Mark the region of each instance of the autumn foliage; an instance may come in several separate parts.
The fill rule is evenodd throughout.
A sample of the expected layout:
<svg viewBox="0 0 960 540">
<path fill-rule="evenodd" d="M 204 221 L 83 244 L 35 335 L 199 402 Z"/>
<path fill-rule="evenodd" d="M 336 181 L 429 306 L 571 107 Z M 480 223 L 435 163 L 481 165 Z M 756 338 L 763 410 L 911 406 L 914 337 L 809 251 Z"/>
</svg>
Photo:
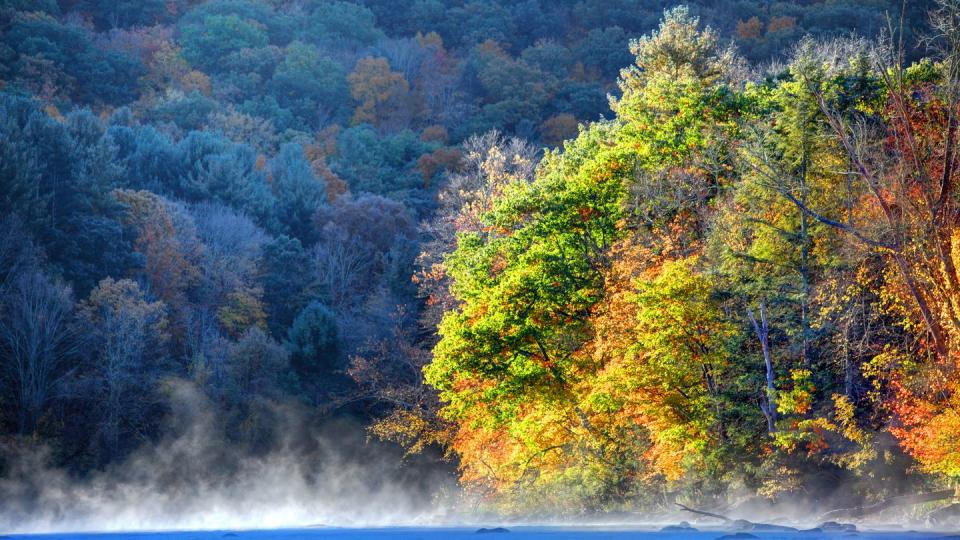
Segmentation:
<svg viewBox="0 0 960 540">
<path fill-rule="evenodd" d="M 558 150 L 546 153 L 533 179 L 503 184 L 482 207 L 461 206 L 460 218 L 476 225 L 458 229 L 456 248 L 432 269 L 444 278 L 450 295 L 425 380 L 440 392 L 441 416 L 454 430 L 448 446 L 459 459 L 464 484 L 501 508 L 557 507 L 595 510 L 625 504 L 659 504 L 680 488 L 699 497 L 719 496 L 733 484 L 768 498 L 796 497 L 817 488 L 819 470 L 850 479 L 892 457 L 877 450 L 880 439 L 894 435 L 903 459 L 913 458 L 930 477 L 887 469 L 888 478 L 916 483 L 960 476 L 960 379 L 955 372 L 959 282 L 955 271 L 958 215 L 955 193 L 957 119 L 953 58 L 903 69 L 854 40 L 819 49 L 806 41 L 782 75 L 742 86 L 733 79 L 740 61 L 683 8 L 668 12 L 658 31 L 632 43 L 636 64 L 620 72 L 621 97 L 611 102 L 617 118 L 584 126 Z M 764 27 L 756 17 L 737 25 L 741 38 L 759 38 Z M 868 499 L 884 489 L 878 477 L 847 495 Z M 784 17 L 770 21 L 769 32 L 787 32 L 796 21 Z M 565 129 L 559 116 L 545 131 Z"/>
</svg>

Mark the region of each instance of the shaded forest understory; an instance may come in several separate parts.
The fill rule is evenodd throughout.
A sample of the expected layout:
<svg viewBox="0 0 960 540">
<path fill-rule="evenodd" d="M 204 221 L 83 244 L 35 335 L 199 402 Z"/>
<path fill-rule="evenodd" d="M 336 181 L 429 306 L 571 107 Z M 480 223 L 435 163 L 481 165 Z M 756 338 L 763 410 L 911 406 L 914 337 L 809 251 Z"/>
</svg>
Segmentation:
<svg viewBox="0 0 960 540">
<path fill-rule="evenodd" d="M 681 7 L 660 0 L 363 0 L 0 0 L 0 478 L 13 478 L 26 455 L 79 481 L 125 466 L 205 414 L 204 429 L 234 456 L 298 455 L 303 462 L 322 460 L 315 442 L 290 444 L 290 432 L 330 435 L 330 423 L 353 425 L 428 475 L 390 472 L 424 492 L 451 472 L 478 508 L 511 514 L 619 512 L 669 508 L 676 502 L 707 507 L 874 503 L 896 495 L 954 489 L 960 476 L 960 156 L 960 2 L 700 0 Z M 0 496 L 31 498 L 44 487 L 0 482 Z M 918 516 L 950 501 L 906 508 Z M 369 448 L 354 458 L 380 462 Z"/>
</svg>

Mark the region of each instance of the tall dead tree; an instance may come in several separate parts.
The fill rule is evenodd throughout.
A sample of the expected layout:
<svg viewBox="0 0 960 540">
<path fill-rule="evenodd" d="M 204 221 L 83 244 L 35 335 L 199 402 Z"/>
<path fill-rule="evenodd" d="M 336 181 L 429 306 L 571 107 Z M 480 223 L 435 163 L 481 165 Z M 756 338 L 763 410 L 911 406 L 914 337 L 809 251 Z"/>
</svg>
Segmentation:
<svg viewBox="0 0 960 540">
<path fill-rule="evenodd" d="M 760 323 L 756 319 L 752 310 L 748 308 L 747 313 L 760 343 L 765 365 L 766 386 L 764 399 L 760 403 L 760 407 L 767 421 L 768 433 L 772 434 L 776 432 L 777 414 L 775 392 L 775 377 L 769 343 L 769 330 L 764 300 L 760 302 Z"/>
</svg>

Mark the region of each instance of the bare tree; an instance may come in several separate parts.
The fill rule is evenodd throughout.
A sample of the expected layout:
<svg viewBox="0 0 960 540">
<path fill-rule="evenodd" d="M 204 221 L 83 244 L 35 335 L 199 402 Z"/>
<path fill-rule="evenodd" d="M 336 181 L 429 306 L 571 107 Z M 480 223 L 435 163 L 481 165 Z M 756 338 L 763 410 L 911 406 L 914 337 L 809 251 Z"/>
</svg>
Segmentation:
<svg viewBox="0 0 960 540">
<path fill-rule="evenodd" d="M 218 394 L 227 382 L 226 364 L 229 347 L 229 341 L 221 332 L 216 313 L 208 307 L 197 307 L 190 310 L 186 318 L 186 329 L 183 342 L 183 353 L 188 362 L 190 373 L 195 382 L 201 386 L 212 387 L 214 394 Z"/>
<path fill-rule="evenodd" d="M 366 194 L 356 197 L 348 196 L 340 197 L 331 205 L 318 209 L 314 219 L 320 238 L 313 250 L 313 265 L 316 283 L 329 294 L 329 305 L 339 311 L 363 303 L 386 277 L 393 263 L 392 258 L 403 245 L 413 241 L 416 233 L 415 227 L 406 208 L 394 201 L 379 196 Z"/>
<path fill-rule="evenodd" d="M 122 425 L 125 416 L 138 416 L 131 406 L 137 404 L 124 399 L 138 384 L 138 377 L 143 376 L 137 368 L 142 366 L 143 358 L 144 340 L 146 329 L 143 320 L 133 316 L 122 309 L 118 312 L 112 312 L 106 315 L 104 322 L 106 337 L 101 353 L 102 388 L 103 398 L 100 404 L 102 413 L 100 428 L 104 442 L 107 448 L 107 460 L 118 454 Z"/>
<path fill-rule="evenodd" d="M 373 50 L 376 55 L 387 58 L 392 68 L 402 72 L 408 81 L 413 81 L 417 76 L 424 61 L 429 56 L 430 52 L 414 38 L 386 38 L 381 40 L 374 46 Z"/>
<path fill-rule="evenodd" d="M 197 237 L 203 245 L 199 267 L 202 284 L 200 291 L 211 305 L 222 301 L 229 293 L 246 288 L 251 290 L 255 285 L 258 261 L 267 238 L 266 234 L 245 215 L 225 206 L 214 203 L 202 203 L 190 207 L 190 211 L 196 226 Z"/>
<path fill-rule="evenodd" d="M 0 318 L 0 374 L 5 382 L 12 387 L 17 411 L 18 433 L 29 434 L 35 431 L 46 406 L 56 397 L 58 385 L 69 372 L 66 362 L 75 353 L 76 340 L 70 324 L 73 303 L 69 286 L 52 281 L 39 271 L 28 271 L 16 277 L 10 285 L 2 301 L 3 312 Z"/>
<path fill-rule="evenodd" d="M 335 307 L 342 307 L 349 303 L 356 293 L 360 292 L 357 286 L 358 282 L 362 280 L 367 268 L 371 265 L 370 254 L 356 238 L 342 236 L 335 239 L 329 239 L 316 245 L 312 251 L 313 266 L 316 282 L 329 296 L 330 304 Z"/>
<path fill-rule="evenodd" d="M 151 411 L 159 400 L 154 398 L 163 362 L 166 358 L 167 330 L 166 306 L 160 301 L 149 302 L 135 281 L 127 279 L 119 280 L 105 278 L 78 307 L 78 318 L 81 322 L 94 351 L 87 381 L 92 383 L 89 397 L 95 400 L 99 412 L 98 435 L 101 445 L 101 460 L 107 462 L 119 455 L 125 442 L 146 438 Z"/>
</svg>

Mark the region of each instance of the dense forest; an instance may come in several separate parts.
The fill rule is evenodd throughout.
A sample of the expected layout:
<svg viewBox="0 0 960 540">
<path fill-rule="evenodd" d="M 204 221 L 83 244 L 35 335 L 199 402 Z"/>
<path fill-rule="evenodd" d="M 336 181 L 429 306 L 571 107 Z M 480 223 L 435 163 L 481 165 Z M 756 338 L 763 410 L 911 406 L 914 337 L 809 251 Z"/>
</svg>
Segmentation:
<svg viewBox="0 0 960 540">
<path fill-rule="evenodd" d="M 960 5 L 953 1 L 903 2 L 892 0 L 700 0 L 681 6 L 664 0 L 0 0 L 0 478 L 29 452 L 78 479 L 113 467 L 165 437 L 184 387 L 202 396 L 225 443 L 254 455 L 272 452 L 290 409 L 312 425 L 345 418 L 422 466 L 456 469 L 461 487 L 484 508 L 507 513 L 633 511 L 688 504 L 861 501 L 955 486 L 960 476 L 960 253 L 960 158 L 956 157 L 960 103 Z"/>
</svg>

